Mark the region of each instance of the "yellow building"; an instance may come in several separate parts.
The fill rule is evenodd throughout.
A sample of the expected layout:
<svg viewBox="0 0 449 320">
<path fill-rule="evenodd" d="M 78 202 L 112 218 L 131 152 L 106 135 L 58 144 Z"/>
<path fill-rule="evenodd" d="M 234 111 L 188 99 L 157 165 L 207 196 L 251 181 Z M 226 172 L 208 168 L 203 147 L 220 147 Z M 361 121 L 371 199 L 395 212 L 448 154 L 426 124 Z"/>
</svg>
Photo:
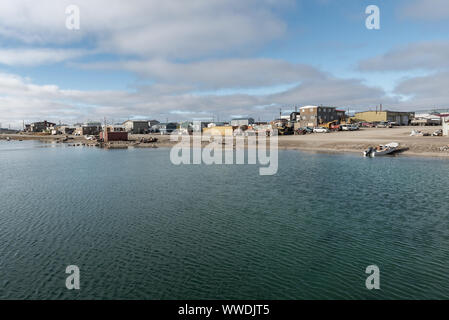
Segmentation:
<svg viewBox="0 0 449 320">
<path fill-rule="evenodd" d="M 354 118 L 360 121 L 371 122 L 394 122 L 400 125 L 408 125 L 414 117 L 415 113 L 413 112 L 401 112 L 389 111 L 370 111 L 360 112 L 356 113 Z"/>
<path fill-rule="evenodd" d="M 224 136 L 225 134 L 232 135 L 233 133 L 233 127 L 231 126 L 217 126 L 209 128 L 204 128 L 203 130 L 203 134 L 220 135 Z"/>
</svg>

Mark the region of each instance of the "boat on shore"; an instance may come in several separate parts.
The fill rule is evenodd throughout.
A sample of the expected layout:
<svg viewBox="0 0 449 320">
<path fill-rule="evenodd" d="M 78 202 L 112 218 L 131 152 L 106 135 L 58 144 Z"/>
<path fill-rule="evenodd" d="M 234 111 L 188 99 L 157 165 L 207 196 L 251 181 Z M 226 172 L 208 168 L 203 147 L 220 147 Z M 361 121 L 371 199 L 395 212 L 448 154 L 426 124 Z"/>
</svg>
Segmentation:
<svg viewBox="0 0 449 320">
<path fill-rule="evenodd" d="M 379 145 L 375 147 L 371 147 L 364 151 L 363 154 L 364 157 L 374 157 L 387 155 L 392 153 L 398 150 L 399 146 L 399 143 L 395 142 L 391 142 L 391 143 L 384 145 Z"/>
</svg>

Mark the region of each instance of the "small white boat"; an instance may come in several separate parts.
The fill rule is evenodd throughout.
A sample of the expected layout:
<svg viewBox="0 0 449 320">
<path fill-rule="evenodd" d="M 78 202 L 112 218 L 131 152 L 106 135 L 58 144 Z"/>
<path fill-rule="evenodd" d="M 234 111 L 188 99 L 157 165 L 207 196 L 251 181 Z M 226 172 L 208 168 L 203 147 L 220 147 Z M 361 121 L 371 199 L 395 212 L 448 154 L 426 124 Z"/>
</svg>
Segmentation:
<svg viewBox="0 0 449 320">
<path fill-rule="evenodd" d="M 371 147 L 363 152 L 364 157 L 373 157 L 386 155 L 396 151 L 399 147 L 399 143 L 393 142 L 390 143 L 385 145 L 380 145 L 376 147 Z"/>
</svg>

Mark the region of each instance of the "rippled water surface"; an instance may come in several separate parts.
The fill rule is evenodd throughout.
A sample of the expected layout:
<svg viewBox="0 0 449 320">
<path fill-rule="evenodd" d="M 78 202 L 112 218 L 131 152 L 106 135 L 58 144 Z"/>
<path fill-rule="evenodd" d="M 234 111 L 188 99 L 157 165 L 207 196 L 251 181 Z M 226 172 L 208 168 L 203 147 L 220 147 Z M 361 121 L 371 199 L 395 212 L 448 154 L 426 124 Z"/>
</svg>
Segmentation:
<svg viewBox="0 0 449 320">
<path fill-rule="evenodd" d="M 88 148 L 72 148 L 36 142 L 0 142 L 0 298 L 9 299 L 258 299 L 449 299 L 449 162 L 444 160 L 407 158 L 403 157 L 367 159 L 352 155 L 328 155 L 281 151 L 277 176 L 259 176 L 257 166 L 174 166 L 169 161 L 169 149 L 104 150 Z M 65 289 L 65 267 L 74 264 L 81 268 L 81 290 L 75 292 Z M 377 264 L 381 271 L 381 291 L 368 291 L 365 287 L 365 267 Z"/>
</svg>

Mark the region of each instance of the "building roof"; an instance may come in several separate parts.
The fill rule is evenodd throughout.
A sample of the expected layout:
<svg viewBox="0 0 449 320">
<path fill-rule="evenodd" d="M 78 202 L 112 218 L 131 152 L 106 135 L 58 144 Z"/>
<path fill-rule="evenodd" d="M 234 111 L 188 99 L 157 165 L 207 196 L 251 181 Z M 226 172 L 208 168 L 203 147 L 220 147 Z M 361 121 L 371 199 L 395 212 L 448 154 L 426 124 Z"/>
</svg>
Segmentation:
<svg viewBox="0 0 449 320">
<path fill-rule="evenodd" d="M 327 106 L 319 105 L 321 106 L 306 105 L 308 106 L 304 106 L 299 108 L 300 110 L 303 109 L 307 109 L 322 108 L 331 108 L 335 109 L 336 107 Z"/>
<path fill-rule="evenodd" d="M 101 126 L 103 125 L 99 122 L 88 122 L 82 125 L 84 127 L 94 127 Z"/>
<path fill-rule="evenodd" d="M 123 125 L 119 124 L 114 124 L 112 125 L 110 124 L 105 126 L 111 128 L 125 128 Z M 103 124 L 102 127 L 105 127 Z"/>
<path fill-rule="evenodd" d="M 123 122 L 123 124 L 128 122 L 137 123 L 147 123 L 150 121 L 146 120 L 127 120 Z M 153 119 L 152 121 L 154 121 Z"/>
<path fill-rule="evenodd" d="M 43 121 L 34 122 L 31 124 L 42 124 L 53 125 L 53 126 L 57 124 L 55 123 L 53 123 L 45 120 Z"/>
</svg>

